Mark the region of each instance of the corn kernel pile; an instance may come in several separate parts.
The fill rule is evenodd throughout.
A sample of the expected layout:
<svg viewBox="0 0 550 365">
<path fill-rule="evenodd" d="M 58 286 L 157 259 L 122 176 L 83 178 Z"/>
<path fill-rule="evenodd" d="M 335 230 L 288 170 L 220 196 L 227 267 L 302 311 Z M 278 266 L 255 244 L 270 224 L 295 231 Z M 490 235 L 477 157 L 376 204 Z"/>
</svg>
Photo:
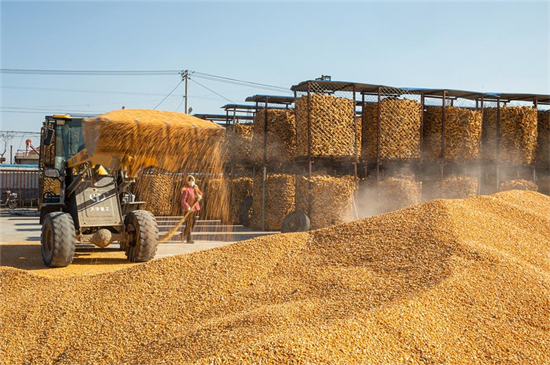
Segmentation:
<svg viewBox="0 0 550 365">
<path fill-rule="evenodd" d="M 183 364 L 299 363 L 386 364 L 420 363 L 471 364 L 542 364 L 550 361 L 550 197 L 531 191 L 511 191 L 467 200 L 437 200 L 398 211 L 307 233 L 289 234 L 262 237 L 212 250 L 160 259 L 114 272 L 82 277 L 49 278 L 10 268 L 1 268 L 0 295 L 0 353 L 3 364 Z"/>
</svg>

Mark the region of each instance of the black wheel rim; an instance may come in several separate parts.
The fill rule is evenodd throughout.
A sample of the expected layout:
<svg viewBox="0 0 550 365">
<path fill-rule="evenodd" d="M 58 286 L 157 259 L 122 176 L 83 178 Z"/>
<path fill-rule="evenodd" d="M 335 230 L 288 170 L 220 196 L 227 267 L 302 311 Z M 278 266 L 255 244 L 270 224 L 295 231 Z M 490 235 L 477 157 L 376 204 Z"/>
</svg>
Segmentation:
<svg viewBox="0 0 550 365">
<path fill-rule="evenodd" d="M 53 248 L 53 233 L 50 227 L 48 226 L 46 227 L 45 238 L 45 247 L 47 251 L 48 252 L 52 252 Z"/>
<path fill-rule="evenodd" d="M 134 261 L 136 256 L 137 256 L 137 252 L 139 249 L 138 245 L 140 233 L 139 229 L 139 225 L 136 218 L 134 216 L 132 220 L 132 224 L 134 227 L 133 240 L 129 242 L 128 253 L 127 258 L 132 262 Z"/>
</svg>

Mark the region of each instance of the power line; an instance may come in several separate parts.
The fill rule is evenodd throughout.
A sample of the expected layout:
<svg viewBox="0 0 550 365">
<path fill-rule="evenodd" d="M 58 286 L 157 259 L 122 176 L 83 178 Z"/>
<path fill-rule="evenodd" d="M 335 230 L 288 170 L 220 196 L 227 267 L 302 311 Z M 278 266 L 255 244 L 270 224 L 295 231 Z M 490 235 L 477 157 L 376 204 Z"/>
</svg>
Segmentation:
<svg viewBox="0 0 550 365">
<path fill-rule="evenodd" d="M 94 75 L 117 76 L 149 76 L 170 75 L 179 74 L 182 70 L 136 70 L 132 71 L 118 70 L 56 70 L 31 69 L 0 69 L 0 73 L 5 74 L 13 74 L 36 75 L 76 75 L 74 76 L 83 75 Z"/>
<path fill-rule="evenodd" d="M 288 89 L 278 87 L 260 86 L 252 84 L 246 83 L 237 82 L 229 81 L 222 79 L 213 78 L 202 76 L 198 76 L 198 78 L 206 80 L 218 82 L 227 84 L 231 85 L 242 86 L 249 88 L 267 90 L 271 92 L 284 93 L 289 94 L 292 92 Z"/>
<path fill-rule="evenodd" d="M 235 103 L 233 101 L 218 93 L 195 80 L 191 78 L 190 79 L 190 80 L 215 94 L 228 101 L 231 103 Z"/>
<path fill-rule="evenodd" d="M 180 103 L 176 109 L 175 108 L 176 113 L 184 102 L 185 100 L 185 96 L 183 96 L 181 101 L 180 102 Z M 188 111 L 185 111 L 186 114 Z"/>
<path fill-rule="evenodd" d="M 43 115 L 46 114 L 52 111 L 0 111 L 0 113 L 9 114 L 39 114 Z M 78 111 L 74 112 L 68 111 L 64 112 L 71 113 L 85 114 L 89 116 L 96 115 L 104 114 L 104 112 L 102 111 Z"/>
<path fill-rule="evenodd" d="M 42 133 L 38 132 L 22 131 L 0 131 L 0 134 L 5 134 L 3 133 L 10 134 L 34 134 L 39 135 Z"/>
<path fill-rule="evenodd" d="M 246 84 L 258 87 L 268 88 L 275 89 L 288 92 L 290 90 L 288 89 L 283 87 L 253 82 L 237 79 L 221 76 L 204 73 L 199 72 L 195 70 L 194 74 L 199 77 L 206 78 L 223 80 L 241 84 Z"/>
<path fill-rule="evenodd" d="M 0 107 L 0 109 L 7 109 L 28 110 L 59 110 L 59 108 L 76 107 L 85 107 L 101 105 L 125 104 L 128 103 L 142 103 L 151 102 L 159 99 L 148 99 L 146 100 L 132 100 L 104 103 L 81 104 L 65 105 L 48 105 L 44 106 L 24 107 L 20 107 L 6 106 Z"/>
<path fill-rule="evenodd" d="M 252 87 L 258 89 L 263 89 L 280 92 L 285 92 L 289 93 L 290 91 L 289 89 L 281 87 L 268 85 L 257 85 L 256 83 L 236 81 L 228 80 L 224 78 L 220 78 L 205 76 L 198 75 L 199 78 L 207 80 L 219 82 L 228 84 L 248 87 Z"/>
<path fill-rule="evenodd" d="M 53 75 L 60 76 L 60 75 L 71 76 L 145 76 L 180 75 L 184 71 L 180 70 L 136 70 L 132 71 L 116 70 L 53 70 L 31 69 L 0 69 L 0 73 L 5 74 L 36 75 Z M 214 81 L 230 83 L 240 85 L 252 86 L 267 89 L 289 93 L 288 89 L 283 87 L 254 82 L 232 78 L 195 71 L 190 71 L 196 76 Z"/>
<path fill-rule="evenodd" d="M 108 93 L 111 94 L 130 95 L 149 96 L 164 96 L 164 93 L 150 93 L 136 92 L 114 91 L 97 90 L 81 89 L 54 88 L 34 87 L 14 86 L 2 86 L 1 88 L 5 89 L 26 90 L 48 91 L 67 92 L 93 93 L 102 94 Z M 183 96 L 181 95 L 173 95 L 176 96 Z"/>
<path fill-rule="evenodd" d="M 5 89 L 26 90 L 47 91 L 63 92 L 80 93 L 103 94 L 113 94 L 128 95 L 151 96 L 165 96 L 165 93 L 154 93 L 132 92 L 116 91 L 100 90 L 78 89 L 52 88 L 33 87 L 13 86 L 0 86 Z M 198 95 L 193 97 L 195 98 L 211 100 L 217 100 L 217 98 L 213 98 L 205 95 Z M 169 97 L 184 97 L 184 94 L 174 94 Z"/>
<path fill-rule="evenodd" d="M 0 73 L 6 74 L 37 75 L 87 75 L 92 76 L 96 75 L 113 76 L 170 75 L 181 75 L 185 71 L 177 70 L 136 70 L 132 71 L 114 70 L 54 70 L 32 69 L 0 69 Z M 193 74 L 192 81 L 210 92 L 227 101 L 234 103 L 232 100 L 202 84 L 194 79 L 197 78 L 228 84 L 279 92 L 291 93 L 289 89 L 284 87 L 254 82 L 222 76 L 194 71 L 187 71 Z M 126 95 L 163 95 L 165 94 L 113 91 L 47 88 L 16 86 L 2 86 L 2 88 L 11 89 L 73 92 L 105 94 L 105 93 Z M 49 112 L 53 110 L 60 111 L 57 109 L 49 109 L 14 107 L 4 107 L 0 109 L 1 113 L 38 113 Z M 156 105 L 154 109 L 158 108 L 167 98 L 171 97 L 173 93 L 185 79 L 182 79 L 170 93 L 169 93 Z M 102 112 L 81 111 L 83 110 L 71 111 L 67 110 L 64 112 L 73 113 L 97 114 Z M 194 98 L 215 100 L 217 99 L 205 96 L 194 96 Z M 180 108 L 184 100 L 182 100 L 176 109 L 176 112 Z M 185 95 L 173 95 L 173 97 L 180 97 L 185 98 Z M 103 105 L 101 104 L 85 104 L 88 105 Z M 60 106 L 57 108 L 63 108 L 67 106 Z M 2 109 L 11 109 L 9 110 L 1 110 Z"/>
<path fill-rule="evenodd" d="M 9 110 L 0 110 L 0 113 L 37 113 L 42 114 L 55 112 L 56 114 L 61 113 L 74 113 L 91 114 L 104 113 L 101 111 L 96 111 L 74 110 L 70 110 L 57 108 L 55 109 L 51 109 L 43 108 L 45 109 L 33 108 L 14 108 Z"/>
<path fill-rule="evenodd" d="M 63 111 L 68 112 L 83 112 L 85 111 L 72 109 L 68 110 L 67 109 L 61 110 L 64 107 L 54 108 L 47 108 L 49 107 L 42 108 L 22 107 L 0 107 L 0 109 L 10 109 L 5 111 L 9 111 L 11 110 L 18 111 L 45 111 L 47 112 L 52 111 L 59 112 Z"/>
<path fill-rule="evenodd" d="M 167 95 L 153 108 L 154 110 L 164 102 L 179 86 L 184 80 L 182 78 L 173 90 Z"/>
</svg>

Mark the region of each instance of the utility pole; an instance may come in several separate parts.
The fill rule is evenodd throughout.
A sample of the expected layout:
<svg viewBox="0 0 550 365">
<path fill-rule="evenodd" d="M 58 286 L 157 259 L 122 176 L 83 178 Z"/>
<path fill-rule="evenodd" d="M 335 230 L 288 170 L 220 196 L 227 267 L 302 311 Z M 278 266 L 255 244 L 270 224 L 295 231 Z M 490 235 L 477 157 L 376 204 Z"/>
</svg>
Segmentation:
<svg viewBox="0 0 550 365">
<path fill-rule="evenodd" d="M 4 156 L 7 150 L 8 145 L 11 141 L 16 135 L 17 132 L 11 131 L 0 131 L 0 138 L 4 143 L 4 147 L 3 152 L 0 153 L 0 157 L 4 158 Z M 12 163 L 13 147 L 14 146 L 10 146 L 10 163 Z"/>
<path fill-rule="evenodd" d="M 188 114 L 188 100 L 189 74 L 189 70 L 184 70 L 186 71 L 182 71 L 181 74 L 182 78 L 185 80 L 185 96 L 184 94 L 185 100 L 185 113 Z"/>
</svg>

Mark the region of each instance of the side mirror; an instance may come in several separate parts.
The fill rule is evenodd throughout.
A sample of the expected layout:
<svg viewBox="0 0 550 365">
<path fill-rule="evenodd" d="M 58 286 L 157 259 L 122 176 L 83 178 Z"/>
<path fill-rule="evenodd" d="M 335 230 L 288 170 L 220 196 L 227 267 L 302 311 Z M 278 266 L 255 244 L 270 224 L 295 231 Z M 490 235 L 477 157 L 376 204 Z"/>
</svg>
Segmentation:
<svg viewBox="0 0 550 365">
<path fill-rule="evenodd" d="M 45 134 L 45 136 L 43 142 L 44 145 L 50 145 L 52 141 L 52 139 L 54 135 L 54 130 L 49 128 L 47 128 Z"/>
<path fill-rule="evenodd" d="M 55 169 L 45 169 L 44 172 L 44 176 L 50 178 L 58 178 L 60 177 L 60 173 L 59 170 Z"/>
</svg>

